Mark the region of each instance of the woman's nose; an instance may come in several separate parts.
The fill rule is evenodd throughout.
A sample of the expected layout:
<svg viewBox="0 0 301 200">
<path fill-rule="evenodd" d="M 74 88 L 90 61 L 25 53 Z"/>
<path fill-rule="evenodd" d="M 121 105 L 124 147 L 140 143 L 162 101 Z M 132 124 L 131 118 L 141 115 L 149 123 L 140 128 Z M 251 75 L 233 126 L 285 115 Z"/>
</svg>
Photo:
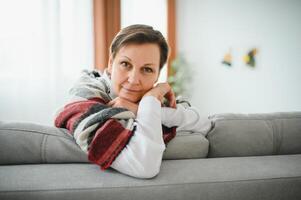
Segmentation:
<svg viewBox="0 0 301 200">
<path fill-rule="evenodd" d="M 137 70 L 134 70 L 130 71 L 130 72 L 128 76 L 128 82 L 132 84 L 138 84 L 140 81 L 140 76 L 138 71 Z"/>
</svg>

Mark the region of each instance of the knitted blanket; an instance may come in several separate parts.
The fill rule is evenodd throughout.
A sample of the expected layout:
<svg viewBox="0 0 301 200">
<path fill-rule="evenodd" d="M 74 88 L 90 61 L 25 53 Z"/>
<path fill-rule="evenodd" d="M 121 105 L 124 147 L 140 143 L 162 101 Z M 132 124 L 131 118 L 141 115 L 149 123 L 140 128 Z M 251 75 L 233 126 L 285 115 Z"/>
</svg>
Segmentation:
<svg viewBox="0 0 301 200">
<path fill-rule="evenodd" d="M 55 120 L 55 126 L 68 129 L 75 139 L 77 143 L 84 152 L 86 152 L 90 161 L 99 165 L 103 170 L 109 168 L 114 160 L 128 143 L 135 132 L 135 114 L 124 108 L 114 108 L 106 105 L 109 101 L 113 99 L 114 95 L 111 89 L 111 82 L 109 78 L 105 73 L 102 75 L 96 71 L 83 71 L 82 75 L 73 88 L 70 90 L 71 98 L 70 102 L 57 113 Z M 167 144 L 176 134 L 176 127 L 168 128 L 162 125 L 164 143 Z"/>
</svg>

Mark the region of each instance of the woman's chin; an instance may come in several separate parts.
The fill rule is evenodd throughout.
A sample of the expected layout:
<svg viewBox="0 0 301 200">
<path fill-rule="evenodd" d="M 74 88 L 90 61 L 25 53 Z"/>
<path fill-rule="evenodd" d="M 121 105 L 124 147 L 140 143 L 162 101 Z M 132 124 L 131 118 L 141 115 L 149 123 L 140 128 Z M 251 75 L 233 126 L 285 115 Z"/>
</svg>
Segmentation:
<svg viewBox="0 0 301 200">
<path fill-rule="evenodd" d="M 127 100 L 133 103 L 136 103 L 140 101 L 141 99 L 141 97 L 130 95 L 128 95 L 120 94 L 119 97 Z"/>
</svg>

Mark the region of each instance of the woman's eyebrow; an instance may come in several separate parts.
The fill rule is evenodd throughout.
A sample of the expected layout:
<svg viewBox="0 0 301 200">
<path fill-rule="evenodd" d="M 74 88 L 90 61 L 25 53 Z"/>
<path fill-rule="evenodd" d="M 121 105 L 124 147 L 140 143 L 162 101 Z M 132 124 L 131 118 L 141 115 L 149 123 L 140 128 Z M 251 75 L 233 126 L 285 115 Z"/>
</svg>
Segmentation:
<svg viewBox="0 0 301 200">
<path fill-rule="evenodd" d="M 153 66 L 157 65 L 154 63 L 149 62 L 151 63 L 146 63 L 142 65 L 145 66 L 150 66 L 148 65 Z M 124 58 L 125 58 L 130 61 L 132 61 L 131 58 L 128 57 L 124 55 L 120 56 Z"/>
<path fill-rule="evenodd" d="M 123 57 L 129 60 L 130 61 L 132 60 L 128 57 L 126 56 L 120 56 Z"/>
<path fill-rule="evenodd" d="M 155 63 L 146 63 L 142 66 L 150 66 L 148 65 L 152 66 L 155 66 Z"/>
</svg>

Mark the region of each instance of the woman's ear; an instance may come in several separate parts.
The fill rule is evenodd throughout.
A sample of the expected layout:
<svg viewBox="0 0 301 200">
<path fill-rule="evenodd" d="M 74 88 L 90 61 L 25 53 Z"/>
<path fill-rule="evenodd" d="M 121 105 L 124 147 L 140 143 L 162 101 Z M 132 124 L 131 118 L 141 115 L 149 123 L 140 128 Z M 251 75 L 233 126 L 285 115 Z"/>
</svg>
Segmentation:
<svg viewBox="0 0 301 200">
<path fill-rule="evenodd" d="M 108 65 L 108 71 L 111 75 L 112 71 L 113 59 L 112 55 L 109 56 Z"/>
<path fill-rule="evenodd" d="M 160 75 L 161 69 L 159 69 L 155 83 L 157 83 L 159 79 Z"/>
</svg>

